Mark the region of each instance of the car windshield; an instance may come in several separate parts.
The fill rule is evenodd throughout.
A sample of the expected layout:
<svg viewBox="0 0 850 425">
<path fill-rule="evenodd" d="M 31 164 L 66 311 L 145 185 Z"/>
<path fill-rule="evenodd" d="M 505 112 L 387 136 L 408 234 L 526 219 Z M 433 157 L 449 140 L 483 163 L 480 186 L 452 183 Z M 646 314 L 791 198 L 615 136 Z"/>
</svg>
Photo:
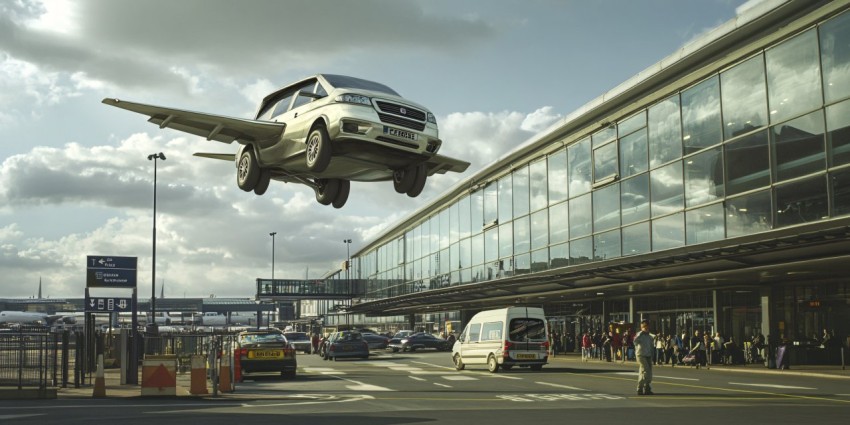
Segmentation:
<svg viewBox="0 0 850 425">
<path fill-rule="evenodd" d="M 270 333 L 266 334 L 246 334 L 241 337 L 241 343 L 256 343 L 279 342 L 283 342 L 284 338 L 282 334 L 276 333 Z"/>
<path fill-rule="evenodd" d="M 286 338 L 289 340 L 299 341 L 308 340 L 310 339 L 306 333 L 285 333 Z"/>
<path fill-rule="evenodd" d="M 396 96 L 401 96 L 397 92 L 385 85 L 370 81 L 357 78 L 340 75 L 327 74 L 323 74 L 324 78 L 333 86 L 337 88 L 349 88 L 366 90 L 386 93 Z"/>
<path fill-rule="evenodd" d="M 546 341 L 545 323 L 541 319 L 525 318 L 519 319 L 512 319 L 510 323 L 510 341 Z"/>
</svg>

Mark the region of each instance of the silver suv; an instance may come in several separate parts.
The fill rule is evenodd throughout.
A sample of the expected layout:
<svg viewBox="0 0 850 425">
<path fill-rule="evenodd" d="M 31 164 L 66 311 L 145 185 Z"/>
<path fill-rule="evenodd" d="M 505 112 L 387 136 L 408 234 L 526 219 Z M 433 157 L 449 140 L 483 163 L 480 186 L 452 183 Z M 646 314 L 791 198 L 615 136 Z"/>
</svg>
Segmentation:
<svg viewBox="0 0 850 425">
<path fill-rule="evenodd" d="M 300 183 L 313 188 L 320 203 L 340 208 L 347 202 L 351 181 L 392 181 L 395 191 L 415 198 L 423 190 L 427 177 L 437 173 L 464 172 L 470 163 L 438 154 L 441 144 L 435 117 L 426 107 L 401 97 L 397 92 L 383 84 L 341 75 L 319 74 L 291 84 L 270 94 L 263 99 L 253 120 L 247 120 L 104 98 L 103 103 L 151 116 L 149 122 L 226 143 L 238 142 L 242 145 L 236 154 L 198 153 L 194 155 L 215 159 L 236 160 L 237 184 L 243 191 L 252 191 L 259 195 L 265 193 L 271 180 Z"/>
</svg>

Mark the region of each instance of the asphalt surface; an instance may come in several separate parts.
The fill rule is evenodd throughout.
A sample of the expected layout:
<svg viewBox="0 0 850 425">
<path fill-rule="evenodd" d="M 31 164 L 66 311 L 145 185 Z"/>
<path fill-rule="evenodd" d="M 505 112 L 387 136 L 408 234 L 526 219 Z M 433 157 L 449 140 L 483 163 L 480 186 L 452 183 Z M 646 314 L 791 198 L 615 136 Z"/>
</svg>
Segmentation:
<svg viewBox="0 0 850 425">
<path fill-rule="evenodd" d="M 309 423 L 313 424 L 456 424 L 532 422 L 548 424 L 575 421 L 649 423 L 718 424 L 721 420 L 733 423 L 846 423 L 850 408 L 850 375 L 839 368 L 780 371 L 770 371 L 757 367 L 715 367 L 708 369 L 663 366 L 654 368 L 653 396 L 637 396 L 635 363 L 582 362 L 575 356 L 556 358 L 540 372 L 519 369 L 491 374 L 482 366 L 469 366 L 462 372 L 454 370 L 447 352 L 417 352 L 413 353 L 379 353 L 368 360 L 325 361 L 314 355 L 298 355 L 298 376 L 290 381 L 273 374 L 250 376 L 236 386 L 236 391 L 217 396 L 185 396 L 184 378 L 178 379 L 178 398 L 140 398 L 138 387 L 109 385 L 106 399 L 91 399 L 91 388 L 61 391 L 57 400 L 0 401 L 0 424 L 114 424 L 118 423 L 195 424 Z"/>
</svg>

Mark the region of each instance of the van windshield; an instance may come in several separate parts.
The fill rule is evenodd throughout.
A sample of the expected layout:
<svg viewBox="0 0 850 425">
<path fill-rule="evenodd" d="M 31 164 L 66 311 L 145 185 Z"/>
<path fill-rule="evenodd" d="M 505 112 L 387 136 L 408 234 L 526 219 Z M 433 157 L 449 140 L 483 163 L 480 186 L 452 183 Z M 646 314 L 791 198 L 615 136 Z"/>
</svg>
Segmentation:
<svg viewBox="0 0 850 425">
<path fill-rule="evenodd" d="M 515 342 L 534 341 L 547 341 L 545 324 L 543 320 L 530 318 L 517 318 L 510 321 L 510 340 Z"/>
</svg>

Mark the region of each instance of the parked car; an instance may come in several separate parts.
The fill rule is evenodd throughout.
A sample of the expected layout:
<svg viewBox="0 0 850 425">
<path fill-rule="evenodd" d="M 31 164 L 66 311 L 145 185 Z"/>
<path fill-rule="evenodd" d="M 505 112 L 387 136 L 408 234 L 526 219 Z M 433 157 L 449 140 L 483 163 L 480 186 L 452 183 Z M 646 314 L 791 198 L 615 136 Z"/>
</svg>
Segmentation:
<svg viewBox="0 0 850 425">
<path fill-rule="evenodd" d="M 235 354 L 239 360 L 242 374 L 261 372 L 277 372 L 284 377 L 295 378 L 297 366 L 296 350 L 289 344 L 281 331 L 273 330 L 257 330 L 245 331 L 238 334 Z"/>
<path fill-rule="evenodd" d="M 434 349 L 438 351 L 447 351 L 451 349 L 448 343 L 445 339 L 433 336 L 434 335 L 423 333 L 418 333 L 402 338 L 393 338 L 388 345 L 388 349 L 394 352 L 402 351 L 406 352 L 411 351 L 415 351 L 421 349 Z"/>
<path fill-rule="evenodd" d="M 332 334 L 328 341 L 326 350 L 324 356 L 325 360 L 335 360 L 339 358 L 347 357 L 369 359 L 369 350 L 368 343 L 363 338 L 361 333 L 352 331 L 343 331 Z"/>
<path fill-rule="evenodd" d="M 412 330 L 400 330 L 395 333 L 392 338 L 404 338 L 416 333 Z"/>
<path fill-rule="evenodd" d="M 301 332 L 285 332 L 284 335 L 287 341 L 297 350 L 306 354 L 310 354 L 312 350 L 312 343 L 310 337 L 307 333 Z"/>
<path fill-rule="evenodd" d="M 386 349 L 390 340 L 390 338 L 382 335 L 370 333 L 362 333 L 362 337 L 367 343 L 370 349 L 374 350 Z"/>
</svg>

